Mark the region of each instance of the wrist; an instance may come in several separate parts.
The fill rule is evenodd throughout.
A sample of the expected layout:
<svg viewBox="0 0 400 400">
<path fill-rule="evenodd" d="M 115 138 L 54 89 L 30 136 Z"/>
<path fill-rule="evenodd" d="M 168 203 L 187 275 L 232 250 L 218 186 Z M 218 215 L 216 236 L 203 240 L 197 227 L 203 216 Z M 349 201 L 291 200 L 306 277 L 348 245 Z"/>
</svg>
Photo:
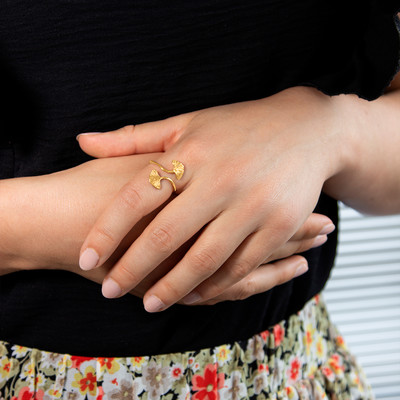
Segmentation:
<svg viewBox="0 0 400 400">
<path fill-rule="evenodd" d="M 298 112 L 294 114 L 295 118 L 291 123 L 295 124 L 300 123 L 305 119 L 306 131 L 302 134 L 306 136 L 305 140 L 311 141 L 313 145 L 311 152 L 313 156 L 313 161 L 321 173 L 320 175 L 324 182 L 350 169 L 355 157 L 354 156 L 357 152 L 357 143 L 359 143 L 356 136 L 360 129 L 356 129 L 359 117 L 362 100 L 356 96 L 348 95 L 329 96 L 312 87 L 299 86 L 291 88 L 285 90 L 290 99 L 296 99 L 293 107 L 297 108 Z"/>
<path fill-rule="evenodd" d="M 371 102 L 364 100 L 353 94 L 343 94 L 331 97 L 333 107 L 335 115 L 334 140 L 333 144 L 335 148 L 333 167 L 330 175 L 326 181 L 323 188 L 324 192 L 341 201 L 346 195 L 345 186 L 350 182 L 353 171 L 356 171 L 365 154 L 362 147 L 367 138 L 368 130 L 366 125 L 371 113 Z M 363 137 L 360 137 L 362 133 Z"/>
<path fill-rule="evenodd" d="M 15 224 L 13 212 L 13 201 L 15 204 L 15 196 L 12 190 L 12 185 L 10 184 L 10 180 L 0 180 L 0 194 L 1 192 L 0 201 L 0 275 L 21 269 L 22 264 L 22 260 L 18 255 L 18 241 L 15 228 Z"/>
<path fill-rule="evenodd" d="M 0 274 L 5 268 L 11 271 L 43 268 L 47 265 L 42 265 L 41 260 L 34 251 L 41 242 L 40 232 L 42 228 L 34 229 L 35 223 L 39 228 L 42 224 L 37 224 L 37 211 L 34 207 L 37 202 L 33 195 L 36 191 L 29 178 L 15 178 L 0 181 L 0 221 L 1 225 L 0 230 Z"/>
</svg>

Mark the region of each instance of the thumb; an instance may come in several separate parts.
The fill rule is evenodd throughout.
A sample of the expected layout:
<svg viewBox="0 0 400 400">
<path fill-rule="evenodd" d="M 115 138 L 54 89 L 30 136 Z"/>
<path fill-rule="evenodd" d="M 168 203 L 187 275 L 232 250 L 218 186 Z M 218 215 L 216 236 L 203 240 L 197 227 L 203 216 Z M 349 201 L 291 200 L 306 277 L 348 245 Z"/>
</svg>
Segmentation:
<svg viewBox="0 0 400 400">
<path fill-rule="evenodd" d="M 99 133 L 82 133 L 77 136 L 77 140 L 82 150 L 86 153 L 94 157 L 99 158 L 157 152 L 161 152 L 166 150 L 178 140 L 184 129 L 192 113 L 157 121 L 135 125 L 129 125 L 114 131 Z"/>
</svg>

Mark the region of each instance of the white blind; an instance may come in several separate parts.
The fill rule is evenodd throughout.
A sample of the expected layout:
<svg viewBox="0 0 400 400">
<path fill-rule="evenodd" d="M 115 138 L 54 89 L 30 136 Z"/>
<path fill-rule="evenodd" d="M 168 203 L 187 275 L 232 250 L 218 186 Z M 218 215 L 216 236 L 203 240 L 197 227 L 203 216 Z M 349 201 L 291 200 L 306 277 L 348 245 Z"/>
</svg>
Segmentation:
<svg viewBox="0 0 400 400">
<path fill-rule="evenodd" d="M 344 336 L 347 343 L 361 364 L 373 388 L 377 400 L 400 400 L 400 216 L 371 217 L 363 216 L 350 208 L 340 205 L 341 220 L 337 261 L 330 281 L 325 290 L 325 298 L 332 318 Z"/>
</svg>

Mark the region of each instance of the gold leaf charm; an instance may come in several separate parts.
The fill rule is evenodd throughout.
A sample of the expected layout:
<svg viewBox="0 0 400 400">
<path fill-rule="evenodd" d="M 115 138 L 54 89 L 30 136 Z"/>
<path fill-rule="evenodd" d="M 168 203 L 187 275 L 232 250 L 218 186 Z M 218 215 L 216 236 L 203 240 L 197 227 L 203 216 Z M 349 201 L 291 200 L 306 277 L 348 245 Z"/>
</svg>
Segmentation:
<svg viewBox="0 0 400 400">
<path fill-rule="evenodd" d="M 174 160 L 172 161 L 173 167 L 174 165 L 173 171 L 175 174 L 177 179 L 180 180 L 182 177 L 184 173 L 184 165 L 180 162 L 176 160 Z"/>
<path fill-rule="evenodd" d="M 160 189 L 161 189 L 161 177 L 155 169 L 153 169 L 150 174 L 149 179 L 149 181 L 155 188 Z"/>
<path fill-rule="evenodd" d="M 157 171 L 153 169 L 150 174 L 149 178 L 149 182 L 157 189 L 161 189 L 161 180 L 168 180 L 171 184 L 173 188 L 174 192 L 175 191 L 177 190 L 175 184 L 171 178 L 165 177 L 160 176 L 158 172 Z"/>
</svg>

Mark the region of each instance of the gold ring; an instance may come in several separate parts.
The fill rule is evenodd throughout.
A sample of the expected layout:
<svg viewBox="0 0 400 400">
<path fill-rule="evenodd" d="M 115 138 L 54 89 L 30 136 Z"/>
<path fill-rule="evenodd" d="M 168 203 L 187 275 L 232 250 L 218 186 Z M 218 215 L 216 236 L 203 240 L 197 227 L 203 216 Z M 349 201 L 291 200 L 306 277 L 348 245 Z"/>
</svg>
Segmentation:
<svg viewBox="0 0 400 400">
<path fill-rule="evenodd" d="M 156 161 L 150 160 L 149 163 L 157 165 L 161 170 L 167 173 L 171 174 L 175 174 L 177 181 L 181 179 L 184 173 L 184 165 L 180 162 L 176 160 L 171 161 L 174 167 L 172 170 L 168 170 Z M 150 172 L 149 181 L 156 189 L 161 189 L 161 180 L 165 180 L 169 181 L 172 186 L 174 191 L 176 192 L 176 187 L 175 183 L 172 179 L 168 177 L 160 176 L 157 170 L 154 169 Z"/>
</svg>

